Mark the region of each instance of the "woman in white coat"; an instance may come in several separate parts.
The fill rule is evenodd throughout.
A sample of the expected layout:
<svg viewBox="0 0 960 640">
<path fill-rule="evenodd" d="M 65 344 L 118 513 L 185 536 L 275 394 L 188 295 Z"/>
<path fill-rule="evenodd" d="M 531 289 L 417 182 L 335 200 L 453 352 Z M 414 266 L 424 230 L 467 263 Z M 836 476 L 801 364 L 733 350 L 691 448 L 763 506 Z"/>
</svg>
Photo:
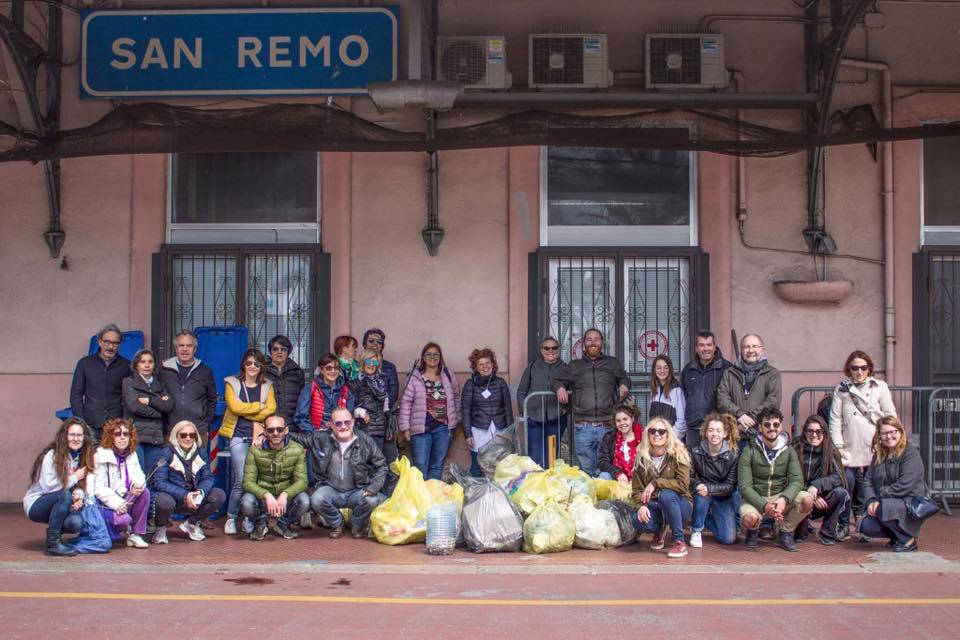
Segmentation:
<svg viewBox="0 0 960 640">
<path fill-rule="evenodd" d="M 101 505 L 101 512 L 113 540 L 118 540 L 125 532 L 127 547 L 148 548 L 148 543 L 141 537 L 146 533 L 150 499 L 149 491 L 146 487 L 146 478 L 136 455 L 136 429 L 129 419 L 110 419 L 103 425 L 101 443 L 94 456 L 96 481 L 94 492 Z"/>
<path fill-rule="evenodd" d="M 887 383 L 874 377 L 874 364 L 869 355 L 857 349 L 846 358 L 843 371 L 845 377 L 834 390 L 830 409 L 829 432 L 834 445 L 840 452 L 844 465 L 847 487 L 852 499 L 840 519 L 837 539 L 842 541 L 849 538 L 852 513 L 858 518 L 863 517 L 865 476 L 873 455 L 872 447 L 878 419 L 885 416 L 898 416 Z"/>
</svg>

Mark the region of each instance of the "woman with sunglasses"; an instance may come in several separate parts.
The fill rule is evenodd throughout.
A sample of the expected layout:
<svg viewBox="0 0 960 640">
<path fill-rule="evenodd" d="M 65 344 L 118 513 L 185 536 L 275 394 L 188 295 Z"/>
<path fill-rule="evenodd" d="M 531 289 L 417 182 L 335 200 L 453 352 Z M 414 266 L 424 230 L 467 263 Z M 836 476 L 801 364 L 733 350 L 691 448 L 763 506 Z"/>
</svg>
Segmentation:
<svg viewBox="0 0 960 640">
<path fill-rule="evenodd" d="M 834 390 L 830 408 L 829 434 L 833 444 L 840 452 L 845 470 L 847 489 L 852 499 L 840 517 L 837 539 L 841 541 L 848 539 L 853 516 L 861 518 L 865 507 L 864 491 L 864 476 L 872 458 L 872 445 L 877 420 L 886 415 L 897 416 L 889 388 L 885 382 L 874 377 L 874 364 L 869 355 L 856 349 L 846 359 L 843 370 L 844 378 Z"/>
<path fill-rule="evenodd" d="M 860 524 L 860 533 L 871 538 L 888 538 L 887 547 L 896 552 L 912 552 L 918 549 L 918 535 L 924 520 L 914 518 L 909 508 L 910 503 L 916 498 L 929 497 L 922 456 L 918 448 L 909 442 L 903 424 L 894 416 L 884 416 L 878 420 L 873 443 L 874 456 L 864 478 L 865 515 Z"/>
<path fill-rule="evenodd" d="M 228 438 L 231 461 L 231 485 L 224 531 L 227 536 L 237 534 L 236 521 L 240 511 L 240 503 L 243 493 L 242 487 L 244 466 L 253 437 L 259 434 L 265 419 L 276 412 L 276 402 L 273 384 L 265 376 L 266 357 L 257 349 L 248 349 L 242 356 L 239 375 L 225 377 L 225 399 L 227 407 L 219 432 L 220 437 Z M 252 530 L 252 523 L 245 526 L 245 530 Z"/>
<path fill-rule="evenodd" d="M 445 366 L 440 345 L 430 341 L 423 348 L 417 365 L 408 380 L 400 401 L 400 408 L 398 420 L 398 437 L 409 438 L 414 459 L 413 463 L 422 473 L 426 479 L 441 479 L 443 466 L 449 448 L 451 433 L 460 421 L 460 391 L 456 376 Z"/>
<path fill-rule="evenodd" d="M 389 405 L 387 382 L 382 372 L 382 357 L 374 350 L 365 350 L 360 357 L 360 376 L 354 387 L 356 394 L 356 408 L 353 412 L 357 418 L 356 427 L 371 437 L 385 456 L 388 464 L 397 458 L 395 441 L 385 442 L 387 423 L 387 412 L 392 409 Z M 388 444 L 393 445 L 390 454 L 385 450 Z"/>
<path fill-rule="evenodd" d="M 301 432 L 308 432 L 316 430 L 329 430 L 332 411 L 337 408 L 346 408 L 353 414 L 356 404 L 356 397 L 351 387 L 343 375 L 338 357 L 332 353 L 327 353 L 320 357 L 316 370 L 317 375 L 312 382 L 305 386 L 299 397 L 295 421 Z"/>
<path fill-rule="evenodd" d="M 802 499 L 806 501 L 804 508 L 812 513 L 797 526 L 794 540 L 803 541 L 808 535 L 807 521 L 822 518 L 823 520 L 818 536 L 821 543 L 825 545 L 834 545 L 837 540 L 837 529 L 840 516 L 846 508 L 849 496 L 845 486 L 846 480 L 840 455 L 827 435 L 828 429 L 824 420 L 818 415 L 810 415 L 804 423 L 801 435 L 794 439 L 793 446 L 799 457 L 807 495 Z"/>
<path fill-rule="evenodd" d="M 179 529 L 195 542 L 205 539 L 201 526 L 202 521 L 217 511 L 227 499 L 222 490 L 214 487 L 214 479 L 199 448 L 199 433 L 195 423 L 185 420 L 173 426 L 169 435 L 168 444 L 161 452 L 162 465 L 156 471 L 151 484 L 154 488 L 157 529 L 151 541 L 155 544 L 164 544 L 168 543 L 167 532 L 170 516 L 175 512 L 188 517 L 179 525 Z"/>
<path fill-rule="evenodd" d="M 265 370 L 266 377 L 273 383 L 277 406 L 277 414 L 284 417 L 291 430 L 295 430 L 294 419 L 298 398 L 305 385 L 305 373 L 298 363 L 290 357 L 294 346 L 288 337 L 283 335 L 275 335 L 268 344 L 269 358 Z"/>
<path fill-rule="evenodd" d="M 670 526 L 673 543 L 667 555 L 671 558 L 681 558 L 687 555 L 683 523 L 691 517 L 692 509 L 690 486 L 691 460 L 689 453 L 678 438 L 669 422 L 662 418 L 654 418 L 648 422 L 637 450 L 637 458 L 632 477 L 633 500 L 638 506 L 635 524 L 638 533 L 649 532 L 654 534 L 650 546 L 652 550 L 664 549 L 665 526 Z"/>
<path fill-rule="evenodd" d="M 146 478 L 136 455 L 137 433 L 133 423 L 125 419 L 116 418 L 107 421 L 103 426 L 100 446 L 94 454 L 95 476 L 94 492 L 101 505 L 101 513 L 113 540 L 118 540 L 125 534 L 127 547 L 148 548 L 148 543 L 141 537 L 146 533 L 150 499 L 150 493 L 146 486 Z"/>
<path fill-rule="evenodd" d="M 541 468 L 546 466 L 547 437 L 556 435 L 556 448 L 555 455 L 559 457 L 560 443 L 564 430 L 565 419 L 551 387 L 553 380 L 567 365 L 560 357 L 559 343 L 554 337 L 547 337 L 541 342 L 539 356 L 527 366 L 520 380 L 517 390 L 517 405 L 520 412 L 527 410 L 527 432 L 528 454 Z M 533 398 L 525 408 L 525 400 L 529 395 L 538 392 L 549 392 L 550 396 L 540 396 Z"/>
<path fill-rule="evenodd" d="M 60 556 L 75 556 L 77 551 L 62 543 L 62 533 L 78 533 L 82 525 L 80 510 L 86 497 L 91 495 L 95 478 L 94 451 L 90 429 L 79 417 L 66 419 L 61 425 L 53 441 L 42 450 L 34 462 L 30 476 L 32 482 L 23 499 L 24 510 L 32 522 L 47 523 L 44 551 L 47 555 Z"/>
</svg>

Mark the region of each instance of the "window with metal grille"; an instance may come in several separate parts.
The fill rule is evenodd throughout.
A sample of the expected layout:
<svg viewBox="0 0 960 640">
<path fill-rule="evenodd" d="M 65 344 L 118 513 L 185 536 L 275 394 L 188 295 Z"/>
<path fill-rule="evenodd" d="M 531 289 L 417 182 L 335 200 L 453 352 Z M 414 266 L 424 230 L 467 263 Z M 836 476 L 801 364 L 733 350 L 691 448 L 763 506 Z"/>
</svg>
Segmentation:
<svg viewBox="0 0 960 640">
<path fill-rule="evenodd" d="M 696 244 L 695 162 L 692 152 L 571 147 L 547 147 L 543 152 L 541 187 L 544 195 L 541 199 L 541 246 L 598 245 L 689 246 Z"/>
</svg>

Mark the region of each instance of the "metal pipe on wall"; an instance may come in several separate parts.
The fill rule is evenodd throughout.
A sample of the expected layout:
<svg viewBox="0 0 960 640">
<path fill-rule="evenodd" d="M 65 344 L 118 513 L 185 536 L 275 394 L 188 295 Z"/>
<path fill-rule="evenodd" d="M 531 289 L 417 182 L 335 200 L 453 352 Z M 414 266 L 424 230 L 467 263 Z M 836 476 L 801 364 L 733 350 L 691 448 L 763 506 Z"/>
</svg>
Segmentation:
<svg viewBox="0 0 960 640">
<path fill-rule="evenodd" d="M 896 342 L 895 325 L 896 312 L 894 298 L 894 232 L 893 142 L 888 141 L 880 142 L 883 150 L 883 169 L 882 186 L 884 253 L 884 363 L 887 382 L 895 385 L 895 346 Z M 882 89 L 882 122 L 885 129 L 892 128 L 892 76 L 890 66 L 886 63 L 882 62 L 849 58 L 842 58 L 841 65 L 880 73 Z"/>
</svg>

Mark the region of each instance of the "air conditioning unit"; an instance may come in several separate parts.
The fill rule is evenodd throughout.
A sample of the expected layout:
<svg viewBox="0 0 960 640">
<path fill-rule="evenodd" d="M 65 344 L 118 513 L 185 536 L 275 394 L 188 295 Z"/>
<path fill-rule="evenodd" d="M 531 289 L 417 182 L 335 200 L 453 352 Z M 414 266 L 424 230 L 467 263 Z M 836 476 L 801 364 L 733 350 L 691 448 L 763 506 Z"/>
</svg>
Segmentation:
<svg viewBox="0 0 960 640">
<path fill-rule="evenodd" d="M 512 83 L 511 74 L 506 70 L 505 47 L 505 38 L 501 36 L 464 36 L 460 37 L 438 37 L 437 72 L 439 80 L 458 82 L 464 85 L 464 89 L 509 89 Z"/>
<path fill-rule="evenodd" d="M 528 83 L 529 87 L 538 89 L 605 88 L 612 85 L 612 75 L 609 70 L 607 36 L 603 34 L 529 34 L 529 68 Z"/>
<path fill-rule="evenodd" d="M 727 87 L 728 76 L 724 61 L 724 40 L 722 35 L 714 34 L 661 34 L 646 34 L 645 82 L 648 89 L 718 89 Z"/>
</svg>

